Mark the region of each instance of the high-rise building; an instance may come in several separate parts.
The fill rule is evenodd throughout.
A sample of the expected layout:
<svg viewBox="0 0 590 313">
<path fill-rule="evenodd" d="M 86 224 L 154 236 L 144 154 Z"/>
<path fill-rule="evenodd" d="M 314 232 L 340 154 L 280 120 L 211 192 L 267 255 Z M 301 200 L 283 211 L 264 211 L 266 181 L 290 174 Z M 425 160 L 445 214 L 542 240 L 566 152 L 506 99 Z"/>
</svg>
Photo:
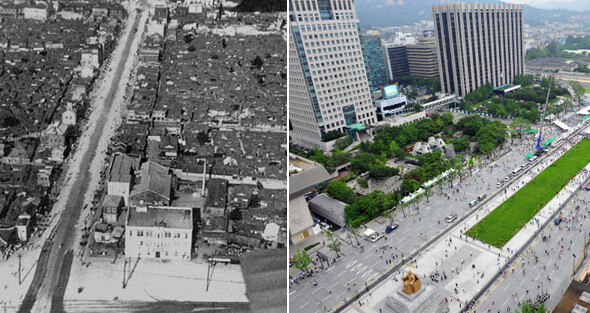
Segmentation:
<svg viewBox="0 0 590 313">
<path fill-rule="evenodd" d="M 377 122 L 371 95 L 360 42 L 360 28 L 353 0 L 289 0 L 290 31 L 289 42 L 289 97 L 290 141 L 306 147 L 317 147 L 324 150 L 330 148 L 321 140 L 322 134 L 335 130 L 343 132 L 353 129 L 362 129 Z"/>
<path fill-rule="evenodd" d="M 454 4 L 433 5 L 432 9 L 440 63 L 439 68 L 442 91 L 446 93 L 455 93 L 464 96 L 475 89 L 489 82 L 495 87 L 511 83 L 515 75 L 524 73 L 523 11 L 523 6 L 515 4 L 480 4 L 452 3 Z"/>
<path fill-rule="evenodd" d="M 383 53 L 385 60 L 388 78 L 389 80 L 393 80 L 396 78 L 409 75 L 409 67 L 408 63 L 406 45 L 390 44 L 384 44 L 383 47 Z"/>
<path fill-rule="evenodd" d="M 361 45 L 370 87 L 371 91 L 379 90 L 380 87 L 388 84 L 388 79 L 385 62 L 382 51 L 382 45 L 381 38 L 378 36 L 361 35 Z"/>
<path fill-rule="evenodd" d="M 437 77 L 439 76 L 438 56 L 436 45 L 436 41 L 434 37 L 426 37 L 418 39 L 417 45 L 408 45 L 406 46 L 409 69 L 409 75 L 424 78 Z"/>
</svg>

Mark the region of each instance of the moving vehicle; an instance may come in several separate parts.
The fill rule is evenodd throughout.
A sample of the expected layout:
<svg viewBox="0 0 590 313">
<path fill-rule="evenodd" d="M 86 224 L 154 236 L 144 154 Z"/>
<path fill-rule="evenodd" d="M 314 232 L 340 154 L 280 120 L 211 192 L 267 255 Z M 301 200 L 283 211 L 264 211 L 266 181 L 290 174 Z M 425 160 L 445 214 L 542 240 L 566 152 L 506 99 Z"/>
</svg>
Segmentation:
<svg viewBox="0 0 590 313">
<path fill-rule="evenodd" d="M 586 185 L 585 189 L 588 190 L 590 190 L 590 184 Z"/>
<path fill-rule="evenodd" d="M 395 223 L 391 225 L 386 227 L 385 232 L 385 233 L 389 233 L 391 232 L 399 227 L 399 224 L 397 223 Z"/>
<path fill-rule="evenodd" d="M 559 225 L 562 221 L 563 220 L 561 216 L 558 216 L 554 221 L 555 225 Z"/>
<path fill-rule="evenodd" d="M 446 222 L 450 223 L 454 221 L 456 218 L 457 220 L 457 215 L 456 213 L 452 213 L 452 214 L 448 216 L 445 218 Z"/>
<path fill-rule="evenodd" d="M 469 202 L 469 206 L 472 207 L 478 204 L 479 202 L 480 201 L 476 199 L 474 200 L 473 200 Z"/>
</svg>

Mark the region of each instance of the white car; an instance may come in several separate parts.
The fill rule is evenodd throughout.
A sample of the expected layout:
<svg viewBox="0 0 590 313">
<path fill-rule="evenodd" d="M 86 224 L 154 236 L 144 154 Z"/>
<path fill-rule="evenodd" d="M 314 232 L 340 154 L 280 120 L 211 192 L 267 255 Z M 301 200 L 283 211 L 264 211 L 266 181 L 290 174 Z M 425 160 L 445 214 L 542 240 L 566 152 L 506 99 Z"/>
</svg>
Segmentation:
<svg viewBox="0 0 590 313">
<path fill-rule="evenodd" d="M 446 219 L 445 219 L 447 223 L 451 223 L 452 222 L 456 219 L 457 219 L 457 214 L 454 213 L 446 217 Z"/>
</svg>

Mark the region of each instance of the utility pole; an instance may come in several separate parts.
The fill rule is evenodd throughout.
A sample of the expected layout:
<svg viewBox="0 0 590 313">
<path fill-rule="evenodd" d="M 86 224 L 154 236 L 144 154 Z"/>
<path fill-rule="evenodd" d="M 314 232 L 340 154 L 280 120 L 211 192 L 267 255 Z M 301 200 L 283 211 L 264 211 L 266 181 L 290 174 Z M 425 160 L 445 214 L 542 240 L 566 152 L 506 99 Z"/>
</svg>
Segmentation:
<svg viewBox="0 0 590 313">
<path fill-rule="evenodd" d="M 575 261 L 576 255 L 572 253 L 573 257 L 572 270 L 572 279 L 575 275 Z"/>
<path fill-rule="evenodd" d="M 124 266 L 123 277 L 122 286 L 124 290 L 126 287 L 126 281 L 125 283 L 126 277 L 126 271 L 127 259 L 125 256 L 124 261 Z"/>
<path fill-rule="evenodd" d="M 22 254 L 19 254 L 18 259 L 19 257 L 19 266 L 18 270 L 19 278 L 19 285 L 21 285 L 21 262 Z"/>
</svg>

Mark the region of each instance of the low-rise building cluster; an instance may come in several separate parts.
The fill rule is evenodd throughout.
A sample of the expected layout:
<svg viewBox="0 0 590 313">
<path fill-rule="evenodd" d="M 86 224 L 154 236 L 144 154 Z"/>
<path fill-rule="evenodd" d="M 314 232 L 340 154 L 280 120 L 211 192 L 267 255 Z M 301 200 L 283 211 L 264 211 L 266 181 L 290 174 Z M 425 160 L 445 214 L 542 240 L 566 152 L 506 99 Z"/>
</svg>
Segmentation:
<svg viewBox="0 0 590 313">
<path fill-rule="evenodd" d="M 0 258 L 10 256 L 14 250 L 23 245 L 32 235 L 43 230 L 49 221 L 51 204 L 59 192 L 57 187 L 64 160 L 75 146 L 81 124 L 84 120 L 89 106 L 88 96 L 102 64 L 114 48 L 126 12 L 121 4 L 103 1 L 84 3 L 73 1 L 26 2 L 0 1 L 0 195 Z"/>
<path fill-rule="evenodd" d="M 286 148 L 286 71 L 285 14 L 243 14 L 220 8 L 218 4 L 202 2 L 187 4 L 156 5 L 146 26 L 146 36 L 139 50 L 139 63 L 134 77 L 133 88 L 122 124 L 109 148 L 112 157 L 106 175 L 106 192 L 99 202 L 101 217 L 93 226 L 94 235 L 88 244 L 92 255 L 110 255 L 107 246 L 124 248 L 125 256 L 169 260 L 187 260 L 198 256 L 206 259 L 214 255 L 223 255 L 237 260 L 241 252 L 254 249 L 285 246 L 287 237 Z M 117 232 L 117 227 L 124 227 L 124 234 Z M 116 216 L 106 217 L 114 211 Z"/>
</svg>

